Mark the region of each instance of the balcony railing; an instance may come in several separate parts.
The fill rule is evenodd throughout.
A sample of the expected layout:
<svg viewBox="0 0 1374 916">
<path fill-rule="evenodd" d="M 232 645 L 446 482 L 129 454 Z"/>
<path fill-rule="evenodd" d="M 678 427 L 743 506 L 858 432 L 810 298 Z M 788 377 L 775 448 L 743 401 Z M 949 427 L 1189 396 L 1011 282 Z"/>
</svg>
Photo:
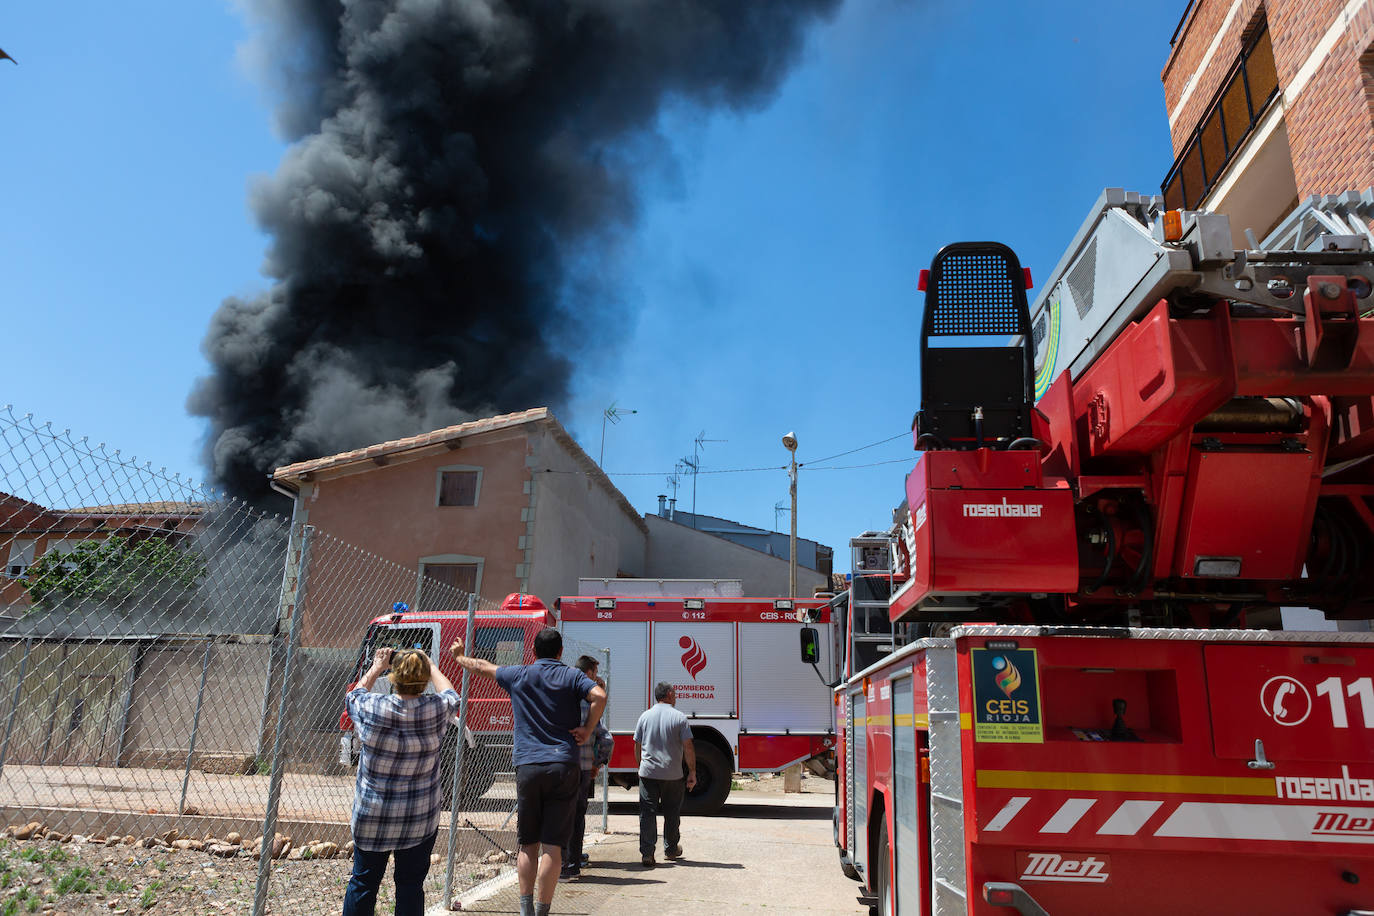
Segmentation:
<svg viewBox="0 0 1374 916">
<path fill-rule="evenodd" d="M 1279 91 L 1277 74 L 1268 27 L 1261 29 L 1247 41 L 1241 56 L 1231 70 L 1164 180 L 1162 187 L 1166 206 L 1171 209 L 1196 209 L 1209 193 Z"/>
</svg>

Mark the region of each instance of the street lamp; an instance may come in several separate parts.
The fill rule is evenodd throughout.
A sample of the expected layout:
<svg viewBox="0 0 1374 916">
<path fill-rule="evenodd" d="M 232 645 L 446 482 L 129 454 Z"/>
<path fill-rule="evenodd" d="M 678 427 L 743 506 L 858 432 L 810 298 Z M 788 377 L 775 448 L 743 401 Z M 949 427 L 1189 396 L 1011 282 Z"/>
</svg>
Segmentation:
<svg viewBox="0 0 1374 916">
<path fill-rule="evenodd" d="M 783 436 L 782 443 L 790 454 L 789 479 L 790 479 L 789 492 L 791 500 L 790 525 L 789 597 L 796 600 L 797 582 L 797 466 L 795 455 L 798 443 L 794 432 L 789 432 Z"/>
</svg>

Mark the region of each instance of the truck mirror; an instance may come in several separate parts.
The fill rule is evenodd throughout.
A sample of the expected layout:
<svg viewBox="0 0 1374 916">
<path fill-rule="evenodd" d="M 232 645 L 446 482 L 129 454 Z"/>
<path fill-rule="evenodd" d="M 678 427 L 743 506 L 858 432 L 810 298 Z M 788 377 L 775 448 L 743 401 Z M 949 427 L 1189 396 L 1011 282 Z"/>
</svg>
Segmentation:
<svg viewBox="0 0 1374 916">
<path fill-rule="evenodd" d="M 819 660 L 819 644 L 818 631 L 812 627 L 803 627 L 800 631 L 800 639 L 801 661 L 807 664 L 817 664 Z"/>
</svg>

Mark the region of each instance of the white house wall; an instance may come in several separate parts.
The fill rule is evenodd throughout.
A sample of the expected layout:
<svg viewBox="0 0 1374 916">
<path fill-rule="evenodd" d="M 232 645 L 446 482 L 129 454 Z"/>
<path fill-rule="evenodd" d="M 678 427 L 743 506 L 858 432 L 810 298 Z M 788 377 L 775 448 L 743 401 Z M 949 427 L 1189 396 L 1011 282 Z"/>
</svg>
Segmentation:
<svg viewBox="0 0 1374 916">
<path fill-rule="evenodd" d="M 549 603 L 561 595 L 577 595 L 579 577 L 615 578 L 620 572 L 636 577 L 645 575 L 645 532 L 626 508 L 589 470 L 588 464 L 568 449 L 547 427 L 530 431 L 531 506 L 526 511 L 531 516 L 524 544 L 528 566 L 528 591 Z"/>
</svg>

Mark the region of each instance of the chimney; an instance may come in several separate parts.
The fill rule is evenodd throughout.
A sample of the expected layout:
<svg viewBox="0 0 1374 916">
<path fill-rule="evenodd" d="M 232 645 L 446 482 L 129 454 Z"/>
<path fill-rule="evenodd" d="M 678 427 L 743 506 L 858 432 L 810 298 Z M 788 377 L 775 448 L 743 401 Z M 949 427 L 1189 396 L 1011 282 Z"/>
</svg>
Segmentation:
<svg viewBox="0 0 1374 916">
<path fill-rule="evenodd" d="M 667 518 L 671 520 L 675 519 L 675 511 L 676 497 L 668 499 L 668 511 Z"/>
<path fill-rule="evenodd" d="M 667 499 L 666 495 L 660 493 L 657 498 L 658 500 L 658 515 L 661 517 L 667 517 L 666 503 Z"/>
</svg>

